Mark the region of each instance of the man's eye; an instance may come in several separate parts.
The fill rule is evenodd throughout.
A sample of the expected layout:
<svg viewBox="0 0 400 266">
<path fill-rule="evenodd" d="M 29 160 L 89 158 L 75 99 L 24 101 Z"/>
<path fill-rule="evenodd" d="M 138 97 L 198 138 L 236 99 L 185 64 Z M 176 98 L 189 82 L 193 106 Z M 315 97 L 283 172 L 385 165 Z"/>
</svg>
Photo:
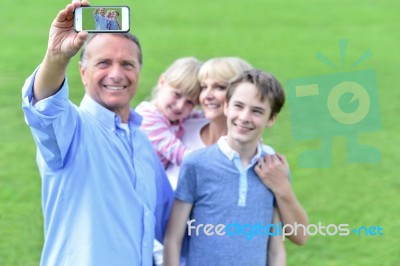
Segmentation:
<svg viewBox="0 0 400 266">
<path fill-rule="evenodd" d="M 106 61 L 102 61 L 98 63 L 97 66 L 101 68 L 107 67 L 109 64 L 110 63 Z"/>
<path fill-rule="evenodd" d="M 135 64 L 131 63 L 125 63 L 122 65 L 126 68 L 131 69 L 135 69 L 136 68 Z"/>
</svg>

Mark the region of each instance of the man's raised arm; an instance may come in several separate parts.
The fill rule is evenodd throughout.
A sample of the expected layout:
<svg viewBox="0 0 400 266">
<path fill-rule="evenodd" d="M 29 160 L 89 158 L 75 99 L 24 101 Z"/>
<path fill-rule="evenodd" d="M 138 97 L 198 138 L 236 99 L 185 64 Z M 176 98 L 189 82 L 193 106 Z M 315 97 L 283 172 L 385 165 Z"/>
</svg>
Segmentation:
<svg viewBox="0 0 400 266">
<path fill-rule="evenodd" d="M 88 2 L 84 0 L 82 2 L 73 0 L 72 3 L 67 5 L 65 9 L 61 10 L 53 22 L 50 29 L 47 51 L 40 67 L 36 75 L 34 83 L 34 95 L 35 101 L 38 101 L 53 95 L 58 91 L 64 79 L 69 61 L 79 50 L 82 46 L 87 36 L 87 32 L 82 32 L 76 33 L 73 28 L 74 10 L 78 7 L 83 6 L 87 6 Z"/>
</svg>

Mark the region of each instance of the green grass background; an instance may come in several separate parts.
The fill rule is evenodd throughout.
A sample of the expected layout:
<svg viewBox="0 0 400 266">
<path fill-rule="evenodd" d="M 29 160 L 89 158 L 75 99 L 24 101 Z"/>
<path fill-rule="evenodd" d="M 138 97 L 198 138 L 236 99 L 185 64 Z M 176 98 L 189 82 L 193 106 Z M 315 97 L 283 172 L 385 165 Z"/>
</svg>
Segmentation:
<svg viewBox="0 0 400 266">
<path fill-rule="evenodd" d="M 95 9 L 96 8 L 84 8 L 82 14 L 82 20 L 83 18 L 82 28 L 86 30 L 92 30 L 96 28 L 95 25 L 95 23 L 93 17 L 93 13 Z"/>
<path fill-rule="evenodd" d="M 295 141 L 291 133 L 291 124 L 287 104 L 273 128 L 265 134 L 265 141 L 287 156 L 291 166 L 293 186 L 299 199 L 309 214 L 311 223 L 335 224 L 346 223 L 354 227 L 364 225 L 381 225 L 384 229 L 384 236 L 377 237 L 367 236 L 313 236 L 305 247 L 298 247 L 286 241 L 289 265 L 400 265 L 399 217 L 400 183 L 398 167 L 400 160 L 398 148 L 400 128 L 399 123 L 400 103 L 399 76 L 400 64 L 399 47 L 400 37 L 399 0 L 356 0 L 352 1 L 334 0 L 262 0 L 228 1 L 224 0 L 182 1 L 173 0 L 139 1 L 115 1 L 111 4 L 131 5 L 131 30 L 139 36 L 143 46 L 144 62 L 139 91 L 133 102 L 133 106 L 149 95 L 160 73 L 176 58 L 186 56 L 195 56 L 202 60 L 217 56 L 237 56 L 245 58 L 255 66 L 273 72 L 284 84 L 288 79 L 331 74 L 341 71 L 373 69 L 377 76 L 382 127 L 379 131 L 359 134 L 361 142 L 376 146 L 381 151 L 382 161 L 372 164 L 348 164 L 346 160 L 346 138 L 339 136 L 333 139 L 333 167 L 325 169 L 298 167 L 298 157 L 303 151 L 318 146 L 318 141 Z M 38 2 L 23 0 L 18 2 L 18 14 L 14 13 L 15 3 L 8 1 L 2 1 L 0 30 L 2 34 L 0 56 L 0 265 L 38 265 L 43 241 L 43 221 L 41 211 L 41 181 L 35 162 L 35 146 L 21 111 L 21 88 L 25 79 L 40 62 L 44 56 L 50 23 L 66 2 L 45 0 Z M 336 63 L 340 62 L 339 39 L 348 39 L 347 64 L 343 69 L 333 70 L 314 58 L 319 50 Z M 83 94 L 75 57 L 71 62 L 68 74 L 71 89 L 71 99 L 78 104 Z M 369 48 L 374 55 L 356 68 L 347 67 Z M 105 1 L 92 1 L 92 5 L 110 5 Z"/>
</svg>

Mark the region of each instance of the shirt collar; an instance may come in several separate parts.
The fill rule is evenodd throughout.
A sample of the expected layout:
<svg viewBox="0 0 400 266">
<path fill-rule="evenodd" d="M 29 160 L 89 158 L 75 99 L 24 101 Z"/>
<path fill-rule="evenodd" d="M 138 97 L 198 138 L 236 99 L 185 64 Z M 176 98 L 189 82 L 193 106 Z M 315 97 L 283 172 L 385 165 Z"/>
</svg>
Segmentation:
<svg viewBox="0 0 400 266">
<path fill-rule="evenodd" d="M 239 154 L 228 145 L 227 140 L 227 136 L 223 136 L 218 140 L 217 144 L 221 151 L 229 160 L 233 160 L 237 158 L 240 159 L 240 158 Z M 263 148 L 262 143 L 259 143 L 257 147 L 257 151 L 256 153 L 253 157 L 250 162 L 250 165 L 252 165 L 256 163 L 258 159 L 265 155 L 265 153 L 263 150 Z"/>
<path fill-rule="evenodd" d="M 85 94 L 82 100 L 80 105 L 80 109 L 84 110 L 92 115 L 106 127 L 112 130 L 115 130 L 117 126 L 121 123 L 121 119 L 119 115 L 109 110 L 94 100 L 87 94 Z M 143 118 L 132 109 L 134 108 L 130 108 L 130 113 L 128 122 L 132 131 L 140 126 Z"/>
</svg>

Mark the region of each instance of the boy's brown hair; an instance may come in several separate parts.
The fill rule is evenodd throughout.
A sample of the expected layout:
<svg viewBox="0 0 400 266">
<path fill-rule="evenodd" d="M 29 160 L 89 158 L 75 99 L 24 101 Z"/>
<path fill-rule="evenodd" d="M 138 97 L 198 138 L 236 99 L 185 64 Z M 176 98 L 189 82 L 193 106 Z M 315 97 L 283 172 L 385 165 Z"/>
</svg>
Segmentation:
<svg viewBox="0 0 400 266">
<path fill-rule="evenodd" d="M 255 69 L 251 69 L 243 72 L 229 82 L 226 98 L 228 104 L 235 90 L 240 83 L 248 82 L 249 83 L 254 84 L 258 91 L 261 101 L 265 101 L 266 99 L 269 101 L 271 108 L 271 113 L 270 118 L 272 118 L 278 114 L 283 106 L 285 101 L 285 96 L 283 88 L 279 81 L 270 73 Z"/>
</svg>

